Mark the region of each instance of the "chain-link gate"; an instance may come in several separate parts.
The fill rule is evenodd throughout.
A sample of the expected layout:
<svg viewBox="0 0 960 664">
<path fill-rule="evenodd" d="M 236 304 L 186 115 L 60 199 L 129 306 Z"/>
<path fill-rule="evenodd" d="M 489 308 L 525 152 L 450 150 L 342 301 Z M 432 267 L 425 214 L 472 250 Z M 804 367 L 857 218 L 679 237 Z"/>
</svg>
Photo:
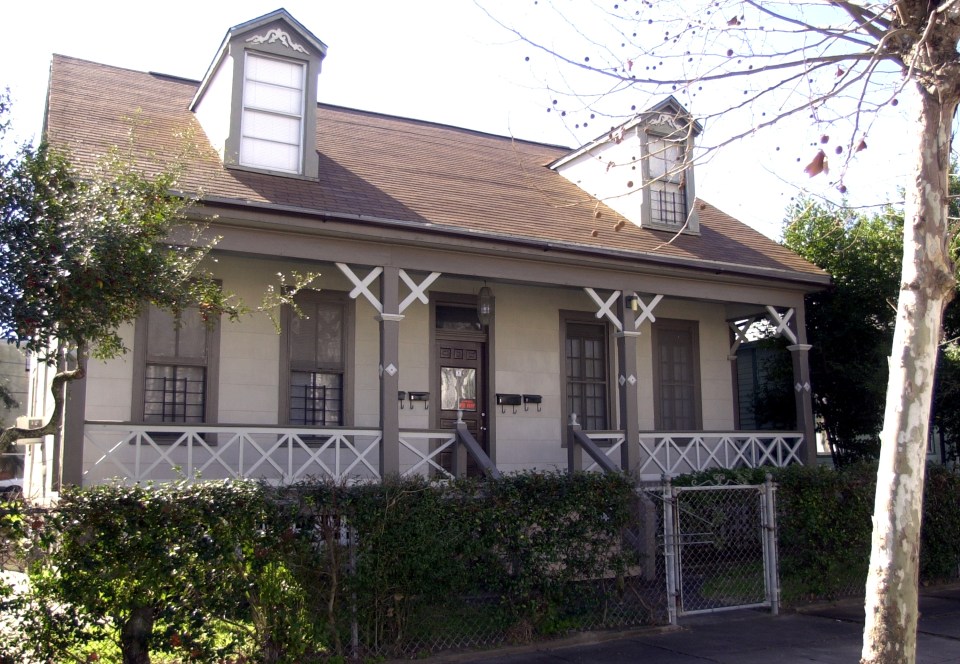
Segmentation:
<svg viewBox="0 0 960 664">
<path fill-rule="evenodd" d="M 664 484 L 664 552 L 667 576 L 668 610 L 671 623 L 675 623 L 678 616 L 740 608 L 769 607 L 774 614 L 779 610 L 774 484 L 769 478 L 764 485 L 743 485 L 675 487 L 668 482 Z"/>
</svg>

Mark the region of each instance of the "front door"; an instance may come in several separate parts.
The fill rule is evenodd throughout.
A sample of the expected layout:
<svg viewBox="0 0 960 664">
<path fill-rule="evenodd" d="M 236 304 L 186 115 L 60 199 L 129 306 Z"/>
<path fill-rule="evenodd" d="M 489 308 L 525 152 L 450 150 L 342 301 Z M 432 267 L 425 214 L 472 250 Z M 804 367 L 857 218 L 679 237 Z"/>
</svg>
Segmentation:
<svg viewBox="0 0 960 664">
<path fill-rule="evenodd" d="M 468 430 L 476 439 L 482 449 L 488 454 L 486 394 L 484 379 L 485 344 L 481 341 L 437 339 L 438 386 L 440 391 L 439 406 L 439 427 L 446 429 L 454 429 L 459 415 L 466 424 Z M 471 457 L 467 463 L 468 474 L 473 475 L 479 473 L 476 464 Z M 450 454 L 446 453 L 441 456 L 441 464 L 448 470 L 452 467 Z"/>
</svg>

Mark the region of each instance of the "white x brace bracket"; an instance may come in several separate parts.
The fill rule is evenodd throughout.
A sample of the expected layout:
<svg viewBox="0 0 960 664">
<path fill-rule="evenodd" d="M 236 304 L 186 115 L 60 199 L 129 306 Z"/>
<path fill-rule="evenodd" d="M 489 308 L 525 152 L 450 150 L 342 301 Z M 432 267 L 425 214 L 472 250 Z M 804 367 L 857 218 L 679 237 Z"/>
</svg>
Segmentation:
<svg viewBox="0 0 960 664">
<path fill-rule="evenodd" d="M 591 297 L 598 307 L 596 318 L 600 319 L 605 317 L 615 325 L 618 331 L 623 332 L 623 323 L 613 311 L 612 308 L 621 294 L 619 290 L 613 291 L 606 301 L 591 288 L 585 286 L 586 293 Z M 632 295 L 636 296 L 639 306 L 639 311 L 634 323 L 634 329 L 637 330 L 646 319 L 652 323 L 657 320 L 652 311 L 663 298 L 661 294 L 655 295 L 648 305 L 634 291 Z"/>
<path fill-rule="evenodd" d="M 768 317 L 772 323 L 776 326 L 775 335 L 783 334 L 790 340 L 792 344 L 797 344 L 798 340 L 795 334 L 788 326 L 789 321 L 793 316 L 796 310 L 789 308 L 782 316 L 773 306 L 767 305 Z"/>
<path fill-rule="evenodd" d="M 353 300 L 362 295 L 368 300 L 378 313 L 383 314 L 383 309 L 380 300 L 368 287 L 384 272 L 382 267 L 375 267 L 362 279 L 358 277 L 348 265 L 341 263 L 335 263 L 341 271 L 354 285 L 349 295 Z M 425 291 L 436 279 L 440 277 L 441 273 L 433 272 L 424 279 L 419 285 L 407 274 L 405 270 L 401 269 L 398 274 L 410 290 L 409 294 L 399 305 L 399 313 L 403 312 L 408 306 L 418 299 L 426 305 L 429 301 Z"/>
<path fill-rule="evenodd" d="M 431 272 L 418 286 L 408 275 L 402 268 L 398 274 L 410 290 L 410 294 L 399 304 L 399 313 L 401 313 L 411 304 L 418 299 L 424 304 L 428 304 L 429 301 L 425 291 L 442 274 L 437 272 Z"/>
<path fill-rule="evenodd" d="M 585 286 L 584 290 L 594 301 L 599 308 L 595 316 L 599 319 L 606 317 L 616 326 L 619 331 L 623 332 L 623 324 L 613 312 L 611 308 L 616 302 L 621 293 L 619 290 L 613 291 L 609 298 L 605 301 L 591 288 Z"/>
<path fill-rule="evenodd" d="M 760 318 L 755 316 L 739 321 L 734 321 L 729 323 L 730 328 L 733 330 L 735 337 L 730 349 L 728 356 L 731 359 L 735 359 L 737 351 L 740 345 L 749 341 L 747 334 L 748 329 Z"/>
<path fill-rule="evenodd" d="M 649 320 L 653 324 L 656 320 L 653 311 L 656 306 L 663 298 L 662 294 L 655 295 L 648 305 L 634 292 L 633 295 L 637 297 L 639 308 L 639 314 L 634 321 L 635 329 L 639 329 L 640 325 L 646 320 Z"/>
<path fill-rule="evenodd" d="M 361 281 L 348 265 L 341 263 L 335 263 L 341 271 L 355 286 L 349 294 L 350 299 L 355 299 L 362 294 L 368 300 L 378 313 L 382 313 L 382 306 L 378 298 L 369 290 L 368 286 L 383 272 L 383 268 L 378 266 L 373 268 Z"/>
</svg>

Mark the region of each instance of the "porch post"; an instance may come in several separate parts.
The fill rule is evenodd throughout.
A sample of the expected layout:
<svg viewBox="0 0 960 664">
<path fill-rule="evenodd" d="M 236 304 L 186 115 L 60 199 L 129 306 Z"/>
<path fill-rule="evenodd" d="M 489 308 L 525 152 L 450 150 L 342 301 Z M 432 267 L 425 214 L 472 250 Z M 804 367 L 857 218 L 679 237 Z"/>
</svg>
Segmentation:
<svg viewBox="0 0 960 664">
<path fill-rule="evenodd" d="M 382 312 L 377 317 L 380 323 L 380 425 L 382 436 L 380 451 L 380 470 L 381 478 L 399 474 L 399 426 L 398 397 L 400 364 L 399 359 L 399 330 L 400 322 L 404 317 L 399 312 L 399 268 L 388 266 L 383 268 L 381 276 L 381 292 Z"/>
<path fill-rule="evenodd" d="M 803 464 L 812 466 L 817 464 L 815 422 L 813 414 L 812 393 L 809 364 L 809 352 L 812 346 L 806 342 L 804 309 L 802 305 L 796 308 L 795 318 L 796 332 L 798 343 L 787 347 L 791 353 L 793 368 L 797 426 L 804 436 Z"/>
<path fill-rule="evenodd" d="M 624 444 L 620 446 L 621 456 L 621 467 L 624 472 L 632 472 L 639 462 L 639 423 L 636 337 L 640 335 L 635 330 L 635 312 L 626 305 L 626 297 L 622 293 L 618 299 L 618 314 L 623 326 L 617 334 L 618 374 L 617 380 L 619 400 L 620 422 L 619 428 L 624 432 L 625 438 Z"/>
</svg>

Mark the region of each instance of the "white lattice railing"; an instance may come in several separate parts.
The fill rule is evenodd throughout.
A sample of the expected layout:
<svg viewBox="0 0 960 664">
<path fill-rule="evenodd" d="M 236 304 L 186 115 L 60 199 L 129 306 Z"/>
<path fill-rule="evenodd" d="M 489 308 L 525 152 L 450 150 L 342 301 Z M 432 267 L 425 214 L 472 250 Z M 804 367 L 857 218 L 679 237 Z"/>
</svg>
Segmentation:
<svg viewBox="0 0 960 664">
<path fill-rule="evenodd" d="M 640 434 L 640 475 L 675 475 L 714 468 L 758 467 L 766 465 L 779 467 L 802 463 L 801 454 L 804 438 L 801 432 L 645 432 Z"/>
<path fill-rule="evenodd" d="M 116 479 L 127 482 L 251 478 L 278 484 L 286 484 L 310 478 L 340 480 L 379 480 L 379 451 L 381 432 L 375 429 L 318 429 L 254 426 L 102 424 L 89 423 L 84 426 L 84 485 L 93 485 Z"/>
<path fill-rule="evenodd" d="M 615 465 L 620 466 L 620 453 L 619 451 L 625 440 L 625 435 L 621 432 L 584 432 L 586 436 L 592 440 L 602 449 L 604 453 Z M 599 468 L 598 464 L 594 461 L 583 470 L 590 471 L 597 471 Z M 584 458 L 588 458 L 585 453 Z"/>
<path fill-rule="evenodd" d="M 400 463 L 402 476 L 438 476 L 450 479 L 454 476 L 440 464 L 440 455 L 445 452 L 456 453 L 456 431 L 443 430 L 441 431 L 405 431 L 400 433 Z"/>
</svg>

